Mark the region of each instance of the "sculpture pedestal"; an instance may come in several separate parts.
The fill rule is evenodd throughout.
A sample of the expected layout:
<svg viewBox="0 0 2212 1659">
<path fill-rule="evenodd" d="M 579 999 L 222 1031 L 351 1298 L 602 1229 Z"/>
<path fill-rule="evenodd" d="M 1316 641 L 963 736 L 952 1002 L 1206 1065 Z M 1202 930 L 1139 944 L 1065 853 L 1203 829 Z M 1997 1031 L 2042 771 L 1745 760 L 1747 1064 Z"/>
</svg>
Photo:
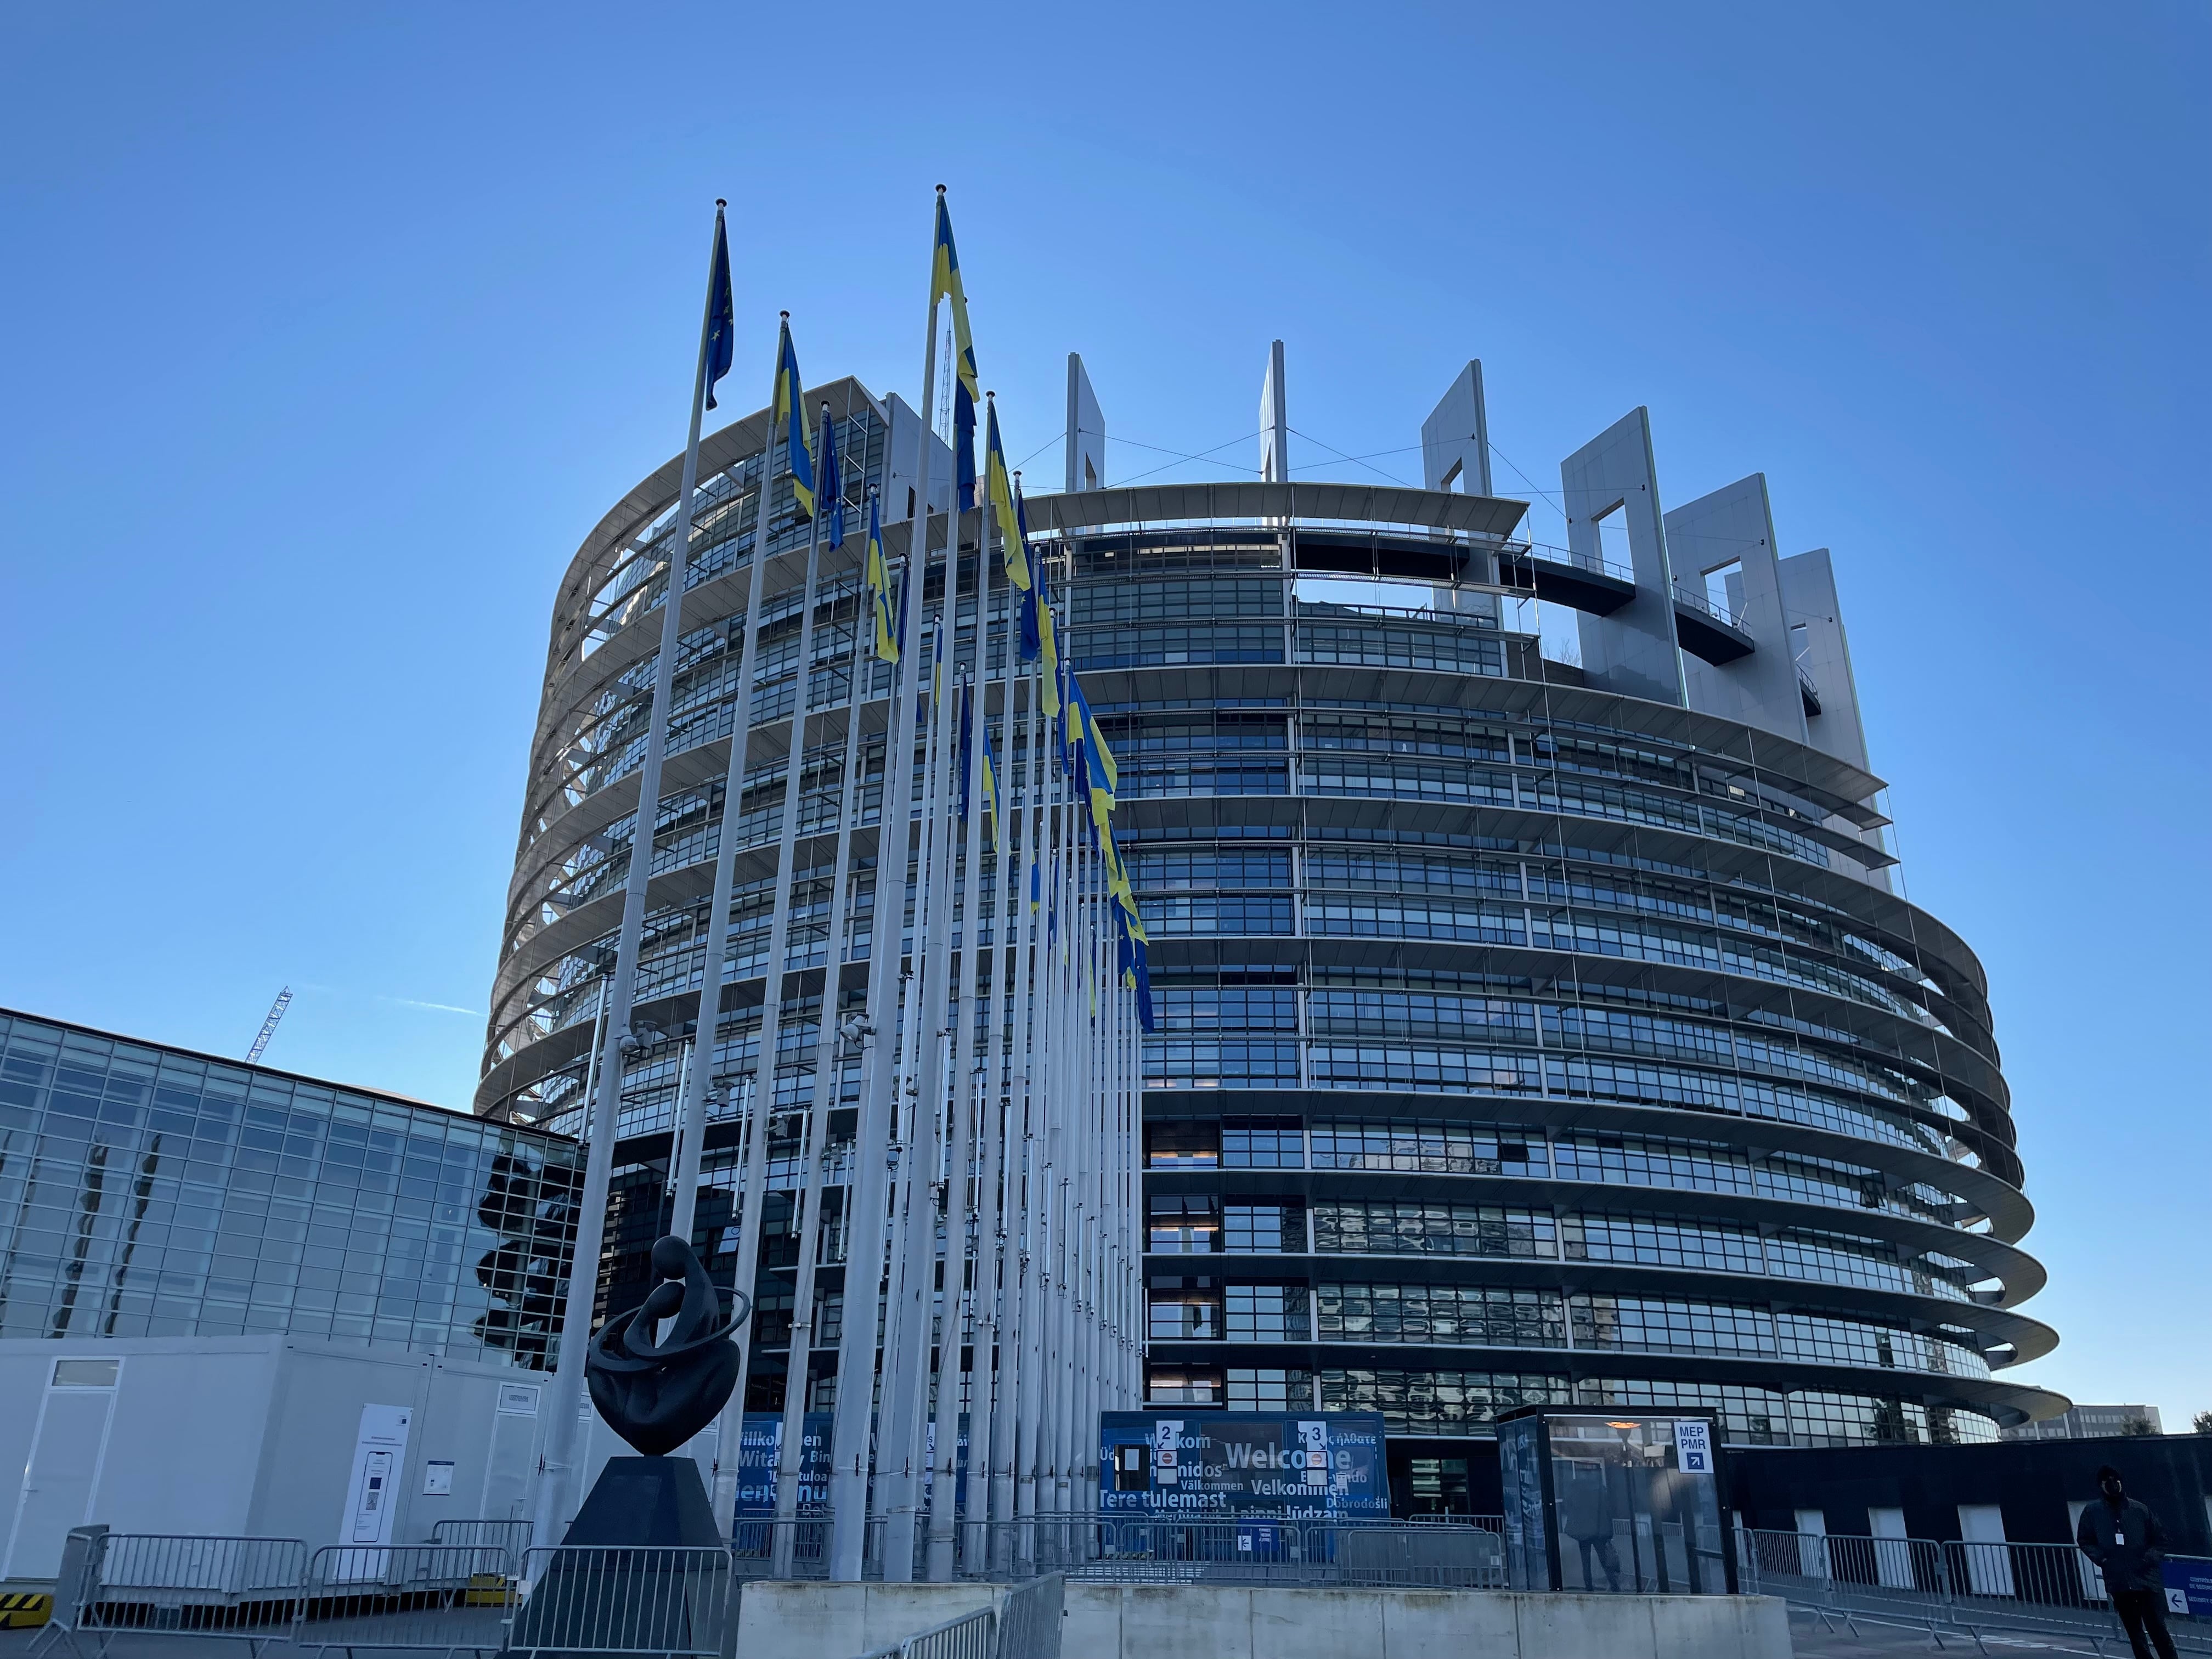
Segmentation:
<svg viewBox="0 0 2212 1659">
<path fill-rule="evenodd" d="M 562 1540 L 563 1546 L 636 1546 L 672 1547 L 719 1547 L 724 1543 L 696 1462 L 688 1456 L 618 1456 L 609 1460 Z"/>
<path fill-rule="evenodd" d="M 618 1650 L 702 1654 L 724 1651 L 734 1610 L 730 1560 L 696 1463 L 683 1456 L 630 1456 L 611 1459 L 519 1612 L 509 1650 L 539 1659 Z"/>
</svg>

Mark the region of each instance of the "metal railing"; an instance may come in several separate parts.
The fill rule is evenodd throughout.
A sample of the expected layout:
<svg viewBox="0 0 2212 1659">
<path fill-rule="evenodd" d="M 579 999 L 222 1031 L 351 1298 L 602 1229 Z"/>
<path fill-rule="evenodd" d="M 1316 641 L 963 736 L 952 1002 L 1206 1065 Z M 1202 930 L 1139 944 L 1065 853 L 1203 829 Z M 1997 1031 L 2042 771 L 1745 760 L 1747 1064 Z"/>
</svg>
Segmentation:
<svg viewBox="0 0 2212 1659">
<path fill-rule="evenodd" d="M 2072 1544 L 1937 1540 L 1739 1529 L 1738 1556 L 1745 1590 L 1777 1595 L 1829 1617 L 1939 1629 L 2005 1629 L 2125 1642 L 2098 1568 Z M 2166 1618 L 2178 1647 L 2212 1653 L 2212 1622 L 2169 1607 Z"/>
<path fill-rule="evenodd" d="M 95 1653 L 103 1653 L 118 1632 L 156 1632 L 173 1638 L 211 1638 L 245 1642 L 256 1659 L 265 1645 L 292 1639 L 308 1556 L 301 1540 L 118 1534 L 87 1528 L 71 1533 L 65 1547 L 64 1576 L 57 1585 L 53 1619 L 45 1634 L 82 1656 L 79 1637 L 92 1637 Z"/>
<path fill-rule="evenodd" d="M 453 1519 L 436 1522 L 432 1529 L 430 1543 L 446 1547 L 498 1547 L 505 1550 L 517 1561 L 531 1546 L 532 1524 L 525 1520 Z"/>
<path fill-rule="evenodd" d="M 1711 598 L 1710 594 L 1698 592 L 1677 583 L 1673 590 L 1676 602 L 1701 613 L 1729 629 L 1739 632 L 1749 632 L 1747 623 L 1725 605 Z"/>
<path fill-rule="evenodd" d="M 726 1547 L 562 1547 L 531 1549 L 525 1559 L 524 1589 L 507 1614 L 504 1650 L 515 1654 L 641 1654 L 719 1659 L 735 1612 L 735 1576 Z"/>
<path fill-rule="evenodd" d="M 512 1581 L 514 1557 L 503 1546 L 332 1546 L 316 1551 L 308 1565 L 291 1635 L 297 1648 L 321 1652 L 331 1649 L 494 1653 L 505 1645 L 509 1608 L 516 1598 Z"/>
<path fill-rule="evenodd" d="M 1017 1577 L 1053 1571 L 1072 1579 L 1132 1583 L 1219 1583 L 1474 1589 L 1505 1588 L 1500 1521 L 1484 1516 L 1492 1524 L 1293 1522 L 1267 1519 L 1065 1521 L 993 1523 L 994 1572 Z"/>
<path fill-rule="evenodd" d="M 994 1610 L 986 1607 L 885 1647 L 872 1650 L 860 1659 L 999 1659 L 998 1620 Z"/>
<path fill-rule="evenodd" d="M 1060 1659 L 1066 1583 L 1060 1575 L 1050 1574 L 1026 1581 L 1007 1592 L 1000 1606 L 996 1659 Z"/>
</svg>

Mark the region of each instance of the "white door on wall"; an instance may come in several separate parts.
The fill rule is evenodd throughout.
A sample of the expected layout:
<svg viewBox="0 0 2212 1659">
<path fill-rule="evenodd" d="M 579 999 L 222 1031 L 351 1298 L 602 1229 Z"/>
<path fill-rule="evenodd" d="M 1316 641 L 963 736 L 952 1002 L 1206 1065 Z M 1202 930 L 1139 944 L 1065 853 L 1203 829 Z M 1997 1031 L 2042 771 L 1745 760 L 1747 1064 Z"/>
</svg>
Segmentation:
<svg viewBox="0 0 2212 1659">
<path fill-rule="evenodd" d="M 41 1406 L 9 1541 L 4 1572 L 9 1578 L 48 1578 L 58 1573 L 64 1537 L 70 1529 L 88 1523 L 104 1459 L 121 1365 L 118 1358 L 65 1359 L 54 1360 Z"/>
<path fill-rule="evenodd" d="M 499 1388 L 486 1462 L 483 1494 L 477 1507 L 477 1517 L 498 1520 L 526 1518 L 530 1492 L 535 1477 L 536 1443 L 542 1385 L 532 1383 L 503 1383 Z"/>
<path fill-rule="evenodd" d="M 1916 1583 L 1903 1509 L 1869 1507 L 1869 1516 L 1877 1583 L 1885 1589 L 1913 1589 Z"/>
<path fill-rule="evenodd" d="M 1825 1511 L 1820 1509 L 1798 1509 L 1795 1512 L 1802 1574 L 1808 1577 L 1826 1580 L 1830 1572 L 1826 1544 L 1826 1528 Z"/>
<path fill-rule="evenodd" d="M 1969 1590 L 1975 1595 L 2013 1596 L 2015 1590 L 2002 1509 L 1996 1504 L 1961 1504 L 1958 1506 L 1961 1541 L 1959 1548 L 1965 1557 Z"/>
</svg>

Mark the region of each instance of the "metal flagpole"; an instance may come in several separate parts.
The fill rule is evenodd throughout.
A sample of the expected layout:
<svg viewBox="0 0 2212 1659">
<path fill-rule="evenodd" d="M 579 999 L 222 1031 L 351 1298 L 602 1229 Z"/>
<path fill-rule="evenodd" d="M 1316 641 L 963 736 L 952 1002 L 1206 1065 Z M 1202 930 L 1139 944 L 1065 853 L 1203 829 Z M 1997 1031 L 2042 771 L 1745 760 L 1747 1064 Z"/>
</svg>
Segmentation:
<svg viewBox="0 0 2212 1659">
<path fill-rule="evenodd" d="M 954 1564 L 957 1448 L 966 1313 L 969 1305 L 969 1273 L 972 1212 L 969 1196 L 975 1165 L 976 1117 L 971 1048 L 976 1021 L 976 984 L 980 968 L 982 678 L 988 588 L 988 533 L 978 549 L 978 619 L 975 668 L 963 693 L 961 714 L 970 737 L 961 765 L 960 797 L 967 805 L 960 854 L 963 880 L 959 901 L 959 967 L 948 972 L 949 1079 L 951 1125 L 945 1165 L 943 1311 L 939 1331 L 927 1575 L 933 1583 L 950 1581 Z"/>
<path fill-rule="evenodd" d="M 799 797 L 801 793 L 824 504 L 817 496 L 811 520 L 798 649 L 798 665 L 784 770 L 784 789 L 775 839 L 774 892 L 750 1114 L 741 1127 L 745 1152 L 734 1285 L 750 1297 L 756 1291 L 765 1216 L 768 1145 L 777 1114 L 775 1086 L 790 913 L 796 879 Z M 750 1364 L 758 1335 L 757 1318 L 740 1327 L 735 1336 L 739 1355 L 736 1385 L 720 1415 L 714 1497 L 718 1525 L 726 1515 L 732 1524 L 742 1462 L 743 1431 Z M 768 537 L 768 508 L 773 470 L 765 466 L 757 526 L 751 602 L 748 607 L 744 682 L 749 703 L 757 672 L 757 649 Z M 733 729 L 718 869 L 733 866 L 744 766 Z M 727 908 L 718 913 L 718 933 L 727 936 Z M 719 963 L 726 946 L 711 952 L 709 960 Z M 696 1193 L 697 1164 L 690 1171 Z"/>
<path fill-rule="evenodd" d="M 927 1341 L 917 1335 L 931 1316 L 934 1296 L 934 1208 L 925 1217 L 922 1201 L 936 1181 L 938 1133 L 922 1100 L 923 1048 L 939 1035 L 924 1019 L 923 992 L 934 941 L 944 931 L 934 901 L 944 884 L 937 879 L 937 857 L 943 844 L 944 751 L 939 714 L 945 701 L 946 631 L 941 612 L 932 629 L 929 707 L 932 715 L 923 745 L 923 796 L 914 892 L 915 931 L 902 987 L 897 1113 L 903 1124 L 892 1143 L 898 1155 L 897 1187 L 891 1209 L 890 1287 L 884 1326 L 884 1397 L 878 1433 L 878 1513 L 884 1522 L 884 1568 L 903 1580 L 912 1576 L 912 1512 L 920 1479 L 920 1418 L 927 1395 Z M 905 1540 L 901 1554 L 888 1542 L 896 1530 Z"/>
<path fill-rule="evenodd" d="M 623 1079 L 623 1058 L 641 1046 L 629 1029 L 677 658 L 704 410 L 730 356 L 725 201 L 718 198 L 706 300 L 676 520 L 670 531 L 660 641 L 648 714 L 647 744 L 639 769 L 638 796 L 611 988 L 607 996 L 596 1095 L 590 1105 L 592 1132 L 570 1262 L 542 1479 L 536 1495 L 532 1542 L 547 1546 L 567 1519 L 575 1484 L 578 1424 L 583 1393 L 583 1358 L 596 1300 Z"/>
<path fill-rule="evenodd" d="M 1043 754 L 1042 662 L 1030 680 L 1029 731 L 1020 814 L 1023 859 L 1016 878 L 1016 906 L 1020 922 L 1012 977 L 1016 1001 L 1013 1022 L 1016 1066 L 1006 1121 L 1009 1208 L 1018 1215 L 1019 1246 L 1006 1267 L 1006 1294 L 1012 1328 L 1002 1340 L 1012 1359 L 1006 1396 L 1012 1409 L 1000 1413 L 1000 1449 L 994 1454 L 992 1518 L 1002 1521 L 1034 1511 L 1034 1481 L 1029 1462 L 1034 1451 L 1037 1366 L 1032 1356 L 1036 1320 L 1034 1305 L 1037 1251 L 1035 1155 L 1044 1051 L 1042 1030 L 1042 868 L 1040 856 L 1048 764 Z"/>
<path fill-rule="evenodd" d="M 828 1121 L 836 1106 L 846 1045 L 863 1036 L 860 1020 L 848 1034 L 841 1018 L 841 988 L 854 812 L 862 754 L 860 741 L 866 675 L 874 625 L 866 585 L 864 550 L 848 690 L 847 720 L 842 764 L 813 1085 L 805 1121 L 802 1152 L 805 1173 L 799 1231 L 800 1242 L 778 1460 L 772 1571 L 780 1579 L 790 1574 L 800 1481 L 804 1473 L 804 1425 L 811 1382 L 823 1188 L 832 1149 Z M 844 1218 L 848 1240 L 853 1228 L 850 1211 Z M 801 670 L 811 678 L 811 660 Z"/>
<path fill-rule="evenodd" d="M 933 216 L 933 270 L 926 325 L 925 368 L 917 448 L 915 511 L 911 518 L 902 611 L 899 672 L 894 675 L 886 753 L 884 806 L 879 823 L 866 1021 L 873 1039 L 873 1065 L 866 1069 L 858 1128 L 846 1299 L 833 1434 L 831 1579 L 857 1583 L 864 1568 L 869 1450 L 875 1416 L 874 1380 L 878 1367 L 872 1285 L 856 1285 L 854 1263 L 863 1264 L 860 1277 L 870 1279 L 883 1271 L 888 1220 L 889 1151 L 896 1082 L 892 1021 L 897 991 L 909 845 L 914 724 L 914 652 L 922 608 L 921 588 L 927 566 L 938 335 L 933 258 L 935 221 Z"/>
<path fill-rule="evenodd" d="M 669 1231 L 690 1243 L 693 1236 L 701 1159 L 707 1122 L 706 1097 L 715 1085 L 714 1056 L 718 1046 L 738 837 L 742 818 L 743 782 L 746 769 L 768 551 L 769 512 L 778 442 L 771 404 L 757 501 L 754 542 L 736 682 L 732 690 L 732 722 L 700 994 L 693 1042 L 694 1063 L 680 1106 L 682 1152 Z M 736 1285 L 750 1295 L 750 1284 Z"/>
<path fill-rule="evenodd" d="M 929 904 L 933 931 L 922 965 L 917 1109 L 928 1115 L 908 1220 L 904 1337 L 912 1383 L 907 1440 L 916 1468 L 930 1456 L 925 1428 L 933 1385 L 932 1361 L 943 1327 L 954 1323 L 958 1287 L 949 1274 L 941 1291 L 942 1309 L 936 1316 L 939 1222 L 950 1227 L 945 1120 L 951 974 L 954 775 L 957 764 L 956 721 L 959 700 L 953 690 L 952 669 L 957 654 L 962 514 L 955 514 L 949 538 L 940 621 L 945 640 L 945 690 L 933 720 L 938 747 L 939 809 L 933 817 L 937 838 L 931 860 Z M 886 1575 L 908 1563 L 920 1518 L 920 1480 L 915 1479 L 906 1502 L 889 1513 Z M 957 1376 L 947 1376 L 942 1385 L 957 1389 Z M 900 1555 L 902 1536 L 909 1555 Z"/>
<path fill-rule="evenodd" d="M 978 1522 L 1003 1522 L 1012 1517 L 1012 1461 L 1018 1349 L 1018 1267 L 1008 1254 L 1006 1188 L 1024 1105 L 1027 1039 L 1022 988 L 1026 964 L 1024 934 L 1028 915 L 1019 847 L 1025 848 L 1031 748 L 1015 763 L 1016 691 L 1029 678 L 1018 673 L 1019 592 L 1011 587 L 1001 687 L 1001 776 L 998 777 L 989 1046 L 985 1095 L 986 1171 L 983 1186 L 984 1217 L 979 1228 L 981 1293 L 976 1368 L 988 1432 L 971 1432 L 969 1513 Z M 970 1561 L 988 1568 L 994 1564 L 987 1526 L 971 1534 Z"/>
<path fill-rule="evenodd" d="M 1052 810 L 1048 804 L 1057 769 L 1042 751 L 1039 733 L 1043 731 L 1041 696 L 1031 704 L 1032 764 L 1036 783 L 1033 806 L 1024 812 L 1032 884 L 1038 904 L 1029 918 L 1030 961 L 1022 991 L 1023 1012 L 1019 1026 L 1030 1034 L 1023 1073 L 1026 1105 L 1023 1125 L 1020 1194 L 1022 1214 L 1020 1346 L 1017 1386 L 1016 1438 L 1013 1455 L 1014 1514 L 1033 1516 L 1036 1508 L 1036 1474 L 1043 1366 L 1043 1278 L 1048 1266 L 1043 1133 L 1049 1093 L 1052 1018 L 1048 901 L 1056 901 L 1056 882 L 1047 887 Z"/>
</svg>

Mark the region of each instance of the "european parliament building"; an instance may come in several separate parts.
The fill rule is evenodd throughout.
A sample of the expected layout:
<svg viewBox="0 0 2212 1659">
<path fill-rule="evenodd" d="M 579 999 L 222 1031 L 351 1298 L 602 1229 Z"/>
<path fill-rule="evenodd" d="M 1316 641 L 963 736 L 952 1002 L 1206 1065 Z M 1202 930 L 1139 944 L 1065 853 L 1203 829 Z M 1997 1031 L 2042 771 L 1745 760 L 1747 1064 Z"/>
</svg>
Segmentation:
<svg viewBox="0 0 2212 1659">
<path fill-rule="evenodd" d="M 1527 503 L 1493 494 L 1480 365 L 1468 364 L 1420 430 L 1425 488 L 1291 481 L 1279 347 L 1268 375 L 1258 479 L 1114 488 L 1088 377 L 1071 359 L 1065 489 L 1027 497 L 1032 544 L 1068 602 L 1067 648 L 1121 763 L 1118 832 L 1150 935 L 1158 1030 L 1144 1042 L 1148 1402 L 1164 1407 L 1380 1411 L 1415 1509 L 1460 1507 L 1469 1446 L 1503 1410 L 1533 1402 L 1715 1409 L 1732 1440 L 1762 1446 L 1985 1441 L 2063 1402 L 2002 1375 L 2057 1340 L 2016 1308 L 2042 1285 L 1982 967 L 1963 939 L 1899 891 L 1827 551 L 1782 553 L 1761 475 L 1665 507 L 1646 412 L 1638 409 L 1561 464 L 1565 546 L 1534 540 Z M 861 700 L 860 822 L 879 805 L 887 679 L 860 668 L 854 544 L 824 570 L 811 662 L 797 660 L 805 529 L 756 414 L 705 440 L 665 784 L 641 869 L 637 793 L 679 470 L 672 460 L 613 506 L 560 582 L 477 1112 L 560 1131 L 577 1128 L 626 882 L 650 882 L 604 1285 L 609 1303 L 634 1301 L 665 1212 L 679 1058 L 695 1015 L 734 700 L 752 699 L 740 847 L 697 1242 L 729 1273 L 738 1103 L 767 1070 L 775 1110 L 750 1407 L 775 1409 L 787 1365 L 805 1362 L 817 1406 L 834 1395 L 858 1060 L 830 1094 L 831 1192 L 817 1239 L 790 1237 L 800 1133 L 823 1014 L 856 1007 L 873 963 L 872 842 L 856 842 L 845 936 L 828 937 L 841 744 L 805 755 L 786 960 L 766 962 L 783 782 L 789 714 L 803 677 L 816 709 Z M 879 486 L 888 520 L 911 517 L 921 423 L 903 403 L 847 380 L 815 390 L 838 417 L 852 507 Z M 746 581 L 764 545 L 769 565 L 755 684 L 734 683 Z M 791 1287 L 802 1249 L 821 1262 L 811 1354 L 789 1356 Z M 782 1007 L 781 1054 L 757 1052 L 771 969 Z M 1542 615 L 1571 619 L 1577 650 L 1545 650 Z"/>
</svg>

